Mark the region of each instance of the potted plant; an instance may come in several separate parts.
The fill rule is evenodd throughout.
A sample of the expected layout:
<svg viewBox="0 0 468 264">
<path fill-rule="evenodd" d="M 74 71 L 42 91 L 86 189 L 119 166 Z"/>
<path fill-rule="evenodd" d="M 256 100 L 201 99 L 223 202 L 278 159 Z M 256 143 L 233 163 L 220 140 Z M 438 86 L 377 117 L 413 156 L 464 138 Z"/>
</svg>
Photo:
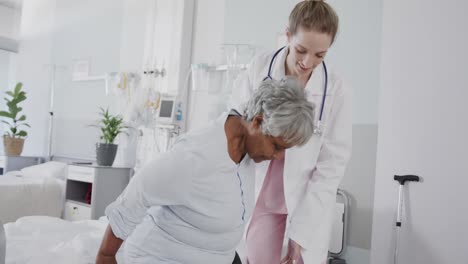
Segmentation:
<svg viewBox="0 0 468 264">
<path fill-rule="evenodd" d="M 96 156 L 97 164 L 103 166 L 112 166 L 118 149 L 118 145 L 114 144 L 115 138 L 121 133 L 126 133 L 125 131 L 128 127 L 124 125 L 123 118 L 118 115 L 113 115 L 109 113 L 108 109 L 101 108 L 101 113 L 99 114 L 103 117 L 99 121 L 99 127 L 101 131 L 100 139 L 103 141 L 96 144 Z"/>
<path fill-rule="evenodd" d="M 7 91 L 6 93 L 8 97 L 4 98 L 7 103 L 8 111 L 0 111 L 0 116 L 1 116 L 7 119 L 1 121 L 8 125 L 8 129 L 7 129 L 3 138 L 4 140 L 4 146 L 5 154 L 9 156 L 19 156 L 23 149 L 25 137 L 28 135 L 26 131 L 20 129 L 21 126 L 31 127 L 25 122 L 27 116 L 19 113 L 24 109 L 18 105 L 22 102 L 27 99 L 26 94 L 22 89 L 22 83 L 18 83 L 13 91 Z"/>
</svg>

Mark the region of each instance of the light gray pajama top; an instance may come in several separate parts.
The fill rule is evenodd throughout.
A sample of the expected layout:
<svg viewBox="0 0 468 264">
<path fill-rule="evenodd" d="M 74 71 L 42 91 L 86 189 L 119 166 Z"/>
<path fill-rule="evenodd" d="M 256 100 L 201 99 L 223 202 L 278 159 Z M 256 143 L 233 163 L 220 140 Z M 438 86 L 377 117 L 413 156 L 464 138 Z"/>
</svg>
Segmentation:
<svg viewBox="0 0 468 264">
<path fill-rule="evenodd" d="M 252 211 L 254 202 L 254 162 L 246 155 L 240 164 L 235 164 L 229 157 L 224 126 L 227 117 L 227 113 L 203 129 L 189 133 L 178 140 L 170 151 L 162 154 L 139 171 L 132 179 L 127 187 L 117 200 L 107 207 L 106 212 L 114 234 L 125 241 L 124 255 L 127 263 L 170 263 L 231 264 L 234 258 L 235 249 L 242 237 L 245 225 Z"/>
</svg>

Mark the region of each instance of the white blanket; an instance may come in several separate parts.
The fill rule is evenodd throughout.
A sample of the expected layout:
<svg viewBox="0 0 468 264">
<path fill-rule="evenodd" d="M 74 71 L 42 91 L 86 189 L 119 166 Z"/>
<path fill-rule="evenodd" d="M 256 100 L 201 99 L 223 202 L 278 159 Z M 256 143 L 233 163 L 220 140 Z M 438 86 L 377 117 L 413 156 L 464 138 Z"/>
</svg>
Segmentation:
<svg viewBox="0 0 468 264">
<path fill-rule="evenodd" d="M 54 162 L 24 168 L 22 171 L 11 172 L 6 175 L 0 177 L 0 222 L 6 223 L 16 221 L 19 217 L 31 215 L 44 215 L 60 217 L 63 210 L 65 191 L 66 165 Z M 53 165 L 55 168 L 51 168 Z"/>
<path fill-rule="evenodd" d="M 11 222 L 23 216 L 34 215 L 46 215 L 60 217 L 63 208 L 64 182 L 54 178 L 31 178 L 17 177 L 13 175 L 0 176 L 0 221 L 4 223 Z"/>
<path fill-rule="evenodd" d="M 6 243 L 6 264 L 60 264 L 64 263 L 71 264 L 83 264 L 94 263 L 96 255 L 104 233 L 108 223 L 105 219 L 73 222 L 66 221 L 58 218 L 43 216 L 31 216 L 20 218 L 14 223 L 9 223 L 5 225 Z"/>
<path fill-rule="evenodd" d="M 4 224 L 6 244 L 6 257 L 5 264 L 90 264 L 95 263 L 95 259 L 108 223 L 107 218 L 104 216 L 97 220 L 88 220 L 72 222 L 53 217 L 43 216 L 28 216 L 18 219 L 16 222 Z M 116 256 L 119 264 L 125 264 L 123 258 L 123 252 L 125 249 L 125 242 L 121 247 Z M 245 252 L 245 243 L 243 240 L 236 250 L 242 257 Z M 286 253 L 286 247 L 282 251 Z"/>
</svg>

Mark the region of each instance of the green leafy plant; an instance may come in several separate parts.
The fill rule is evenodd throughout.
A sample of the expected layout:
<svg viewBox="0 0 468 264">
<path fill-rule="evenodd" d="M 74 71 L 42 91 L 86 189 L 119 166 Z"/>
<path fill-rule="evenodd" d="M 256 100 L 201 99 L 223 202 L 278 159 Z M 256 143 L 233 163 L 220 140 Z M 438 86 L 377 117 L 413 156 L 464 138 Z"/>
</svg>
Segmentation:
<svg viewBox="0 0 468 264">
<path fill-rule="evenodd" d="M 117 136 L 121 133 L 126 133 L 125 130 L 129 127 L 125 125 L 122 117 L 118 115 L 113 115 L 109 113 L 108 109 L 100 108 L 101 110 L 100 115 L 103 117 L 99 121 L 99 125 L 97 126 L 101 129 L 101 134 L 100 139 L 104 141 L 104 143 L 108 144 L 112 144 Z"/>
<path fill-rule="evenodd" d="M 27 116 L 19 113 L 23 110 L 18 104 L 22 102 L 27 99 L 26 94 L 22 89 L 22 83 L 18 83 L 13 91 L 7 91 L 6 93 L 9 97 L 4 98 L 7 103 L 8 111 L 0 111 L 0 116 L 5 118 L 9 121 L 3 120 L 1 121 L 9 126 L 9 130 L 5 132 L 5 135 L 10 137 L 17 138 L 25 138 L 28 134 L 26 131 L 19 129 L 22 126 L 31 127 L 25 121 Z"/>
</svg>

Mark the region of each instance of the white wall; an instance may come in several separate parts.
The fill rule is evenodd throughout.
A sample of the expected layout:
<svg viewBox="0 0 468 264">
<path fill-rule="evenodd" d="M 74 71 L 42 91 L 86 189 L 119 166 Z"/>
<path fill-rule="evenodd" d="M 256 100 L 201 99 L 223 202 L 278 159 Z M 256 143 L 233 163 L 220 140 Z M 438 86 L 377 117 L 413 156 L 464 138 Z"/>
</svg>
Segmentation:
<svg viewBox="0 0 468 264">
<path fill-rule="evenodd" d="M 369 263 L 372 232 L 372 221 L 374 198 L 375 170 L 377 145 L 379 77 L 381 37 L 381 23 L 382 1 L 365 0 L 361 1 L 340 1 L 328 1 L 336 10 L 340 19 L 340 28 L 336 42 L 327 56 L 327 60 L 335 66 L 353 90 L 353 146 L 351 158 L 344 178 L 340 187 L 351 194 L 351 202 L 348 237 L 349 247 L 345 257 L 349 264 L 360 264 Z"/>
<path fill-rule="evenodd" d="M 44 65 L 50 64 L 51 52 L 51 42 L 50 35 L 53 29 L 55 4 L 55 0 L 24 0 L 23 4 L 21 25 L 20 32 L 20 51 L 17 57 L 17 81 L 23 82 L 24 89 L 27 93 L 28 98 L 24 103 L 24 110 L 27 117 L 27 122 L 32 126 L 28 130 L 29 134 L 26 140 L 22 155 L 43 155 L 46 147 L 45 143 L 47 138 L 46 129 L 48 121 L 49 85 L 49 79 L 48 72 Z"/>
<path fill-rule="evenodd" d="M 380 72 L 379 73 L 381 42 L 381 30 L 382 0 L 370 0 L 352 1 L 330 0 L 328 3 L 334 7 L 340 18 L 340 28 L 336 42 L 332 47 L 326 59 L 336 66 L 343 77 L 352 87 L 354 94 L 354 101 L 353 118 L 354 124 L 378 124 L 377 120 Z"/>
<path fill-rule="evenodd" d="M 165 79 L 170 89 L 178 90 L 184 84 L 190 56 L 189 47 L 191 41 L 192 1 L 185 6 L 183 1 L 124 0 L 76 1 L 65 0 L 57 1 L 47 0 L 31 1 L 26 0 L 24 4 L 22 35 L 23 42 L 18 65 L 20 76 L 30 87 L 33 82 L 36 90 L 30 92 L 34 98 L 28 101 L 27 110 L 32 121 L 31 135 L 26 142 L 25 155 L 45 155 L 47 148 L 49 99 L 51 83 L 55 82 L 53 155 L 90 159 L 95 159 L 95 143 L 99 141 L 99 129 L 88 126 L 97 122 L 100 107 L 109 107 L 112 113 L 121 113 L 125 111 L 121 106 L 129 100 L 105 95 L 105 83 L 103 79 L 91 81 L 72 81 L 73 66 L 76 60 L 87 60 L 90 64 L 89 76 L 102 76 L 106 73 L 127 71 L 142 75 L 145 57 L 154 62 L 153 55 L 159 59 L 158 64 L 150 67 L 161 66 L 159 62 L 165 62 L 167 73 Z M 156 28 L 154 32 L 149 29 L 155 20 L 159 21 L 158 26 L 172 26 L 165 28 Z M 150 18 L 153 6 L 160 12 L 165 16 L 154 15 L 155 19 Z M 174 10 L 181 10 L 186 14 L 172 15 Z M 58 68 L 52 81 L 52 65 Z M 146 45 L 149 38 L 154 38 L 150 47 Z M 30 59 L 35 60 L 30 66 L 26 61 Z M 181 31 L 182 24 L 187 30 Z M 167 46 L 172 46 L 166 53 Z M 30 12 L 36 8 L 38 12 Z"/>
<path fill-rule="evenodd" d="M 224 42 L 224 23 L 225 1 L 215 0 L 197 0 L 195 3 L 195 8 L 192 47 L 192 64 L 204 63 L 217 64 L 221 63 L 223 59 L 220 44 Z M 209 118 L 213 117 L 213 109 L 217 107 L 219 100 L 218 96 L 204 91 L 190 91 L 191 102 L 189 104 L 189 110 L 187 116 L 188 122 L 187 126 L 189 130 L 201 125 L 205 123 Z"/>
<path fill-rule="evenodd" d="M 6 105 L 3 99 L 5 91 L 10 90 L 14 87 L 15 83 L 15 70 L 14 68 L 16 60 L 16 54 L 1 49 L 2 45 L 6 45 L 7 48 L 11 48 L 12 40 L 18 37 L 18 31 L 19 24 L 20 10 L 1 5 L 0 6 L 0 37 L 3 37 L 2 40 L 8 39 L 8 43 L 0 43 L 0 99 L 1 97 L 0 105 L 0 109 L 5 109 Z M 3 136 L 4 126 L 3 123 L 0 127 L 0 134 Z M 3 153 L 3 144 L 0 144 L 0 153 Z"/>
<path fill-rule="evenodd" d="M 2 36 L 11 38 L 12 36 L 12 25 L 11 27 L 13 20 L 13 9 L 10 8 L 2 5 L 0 5 L 0 36 Z"/>
<path fill-rule="evenodd" d="M 11 8 L 8 4 L 0 4 L 0 49 L 2 49 L 17 52 L 18 50 L 18 41 L 20 21 L 21 13 L 21 8 L 12 6 Z"/>
<path fill-rule="evenodd" d="M 6 91 L 10 89 L 9 84 L 10 59 L 10 52 L 0 50 L 0 101 L 1 99 L 0 109 L 5 109 L 6 107 L 5 101 L 3 99 Z M 3 123 L 0 127 L 0 135 L 2 135 L 5 130 Z M 3 144 L 0 144 L 0 153 L 3 153 Z"/>
<path fill-rule="evenodd" d="M 57 1 L 55 13 L 56 17 L 54 24 L 56 28 L 52 37 L 51 63 L 63 68 L 57 71 L 56 82 L 55 112 L 54 155 L 68 156 L 92 159 L 95 155 L 95 143 L 99 141 L 99 129 L 90 126 L 99 118 L 99 107 L 105 108 L 110 107 L 110 111 L 115 111 L 115 104 L 112 97 L 105 96 L 105 80 L 78 82 L 72 81 L 73 63 L 77 60 L 87 59 L 90 64 L 90 76 L 101 76 L 108 72 L 118 72 L 120 68 L 120 61 L 122 33 L 123 11 L 124 1 L 107 0 L 95 1 L 90 0 L 84 1 L 61 0 Z"/>
<path fill-rule="evenodd" d="M 278 36 L 284 34 L 287 27 L 288 16 L 290 11 L 299 0 L 274 1 L 262 0 L 251 1 L 247 0 L 226 0 L 225 15 L 225 30 L 224 41 L 227 43 L 241 43 L 252 44 L 258 47 L 259 52 L 271 51 L 277 47 L 277 40 Z"/>
<path fill-rule="evenodd" d="M 144 36 L 146 28 L 146 9 L 148 1 L 104 1 L 61 1 L 47 0 L 33 1 L 26 0 L 23 4 L 23 14 L 21 36 L 21 47 L 18 57 L 18 80 L 23 81 L 29 96 L 25 106 L 25 110 L 32 128 L 25 145 L 24 155 L 45 155 L 47 150 L 47 140 L 49 119 L 48 114 L 50 103 L 51 65 L 56 65 L 54 111 L 55 113 L 53 154 L 58 155 L 71 156 L 94 159 L 94 144 L 98 139 L 97 128 L 87 127 L 98 118 L 98 106 L 115 108 L 116 101 L 105 95 L 104 81 L 72 82 L 73 61 L 86 58 L 90 63 L 90 75 L 102 75 L 107 72 L 118 71 L 136 71 L 142 68 L 144 47 Z"/>
<path fill-rule="evenodd" d="M 56 73 L 55 84 L 56 89 L 55 100 L 55 149 L 58 154 L 66 153 L 73 156 L 85 156 L 89 153 L 93 153 L 93 144 L 88 145 L 77 139 L 97 138 L 97 132 L 85 126 L 90 124 L 98 111 L 97 105 L 107 104 L 104 92 L 104 82 L 84 83 L 70 83 L 73 60 L 78 59 L 91 59 L 91 74 L 101 74 L 119 69 L 120 40 L 121 36 L 122 2 L 110 1 L 84 1 L 76 2 L 72 1 L 36 0 L 25 0 L 23 4 L 21 30 L 21 44 L 17 64 L 17 80 L 23 82 L 28 98 L 24 105 L 24 109 L 31 127 L 25 145 L 23 155 L 45 155 L 47 150 L 47 139 L 48 133 L 51 78 L 51 65 L 55 63 L 59 68 Z"/>
<path fill-rule="evenodd" d="M 11 52 L 0 50 L 0 94 L 2 99 L 0 105 L 0 109 L 6 109 L 6 103 L 3 99 L 7 90 L 12 90 L 16 86 L 17 82 L 16 78 L 16 74 L 17 54 Z M 1 124 L 0 127 L 0 135 L 4 135 L 5 128 L 7 128 L 5 124 Z M 2 154 L 4 149 L 3 144 L 0 144 L 0 154 Z"/>
<path fill-rule="evenodd" d="M 144 55 L 145 44 L 142 39 L 146 32 L 147 26 L 147 18 L 146 16 L 147 8 L 150 4 L 151 0 L 140 0 L 138 1 L 124 0 L 123 7 L 123 13 L 120 46 L 120 70 L 129 72 L 134 71 L 139 71 L 144 63 Z"/>
<path fill-rule="evenodd" d="M 424 177 L 424 183 L 410 183 L 405 192 L 407 199 L 400 243 L 400 263 L 426 264 L 457 263 L 468 263 L 468 215 L 466 193 L 468 182 L 467 172 L 468 122 L 466 103 L 468 96 L 467 82 L 468 36 L 463 26 L 468 24 L 466 13 L 468 1 L 422 1 L 384 0 L 381 77 L 381 86 L 377 170 L 373 224 L 372 250 L 371 263 L 388 264 L 393 262 L 394 225 L 396 205 L 398 194 L 397 184 L 393 179 L 393 174 L 415 174 Z"/>
<path fill-rule="evenodd" d="M 10 52 L 6 51 L 0 50 L 0 89 L 2 96 L 4 91 L 8 90 L 8 82 L 10 63 Z M 4 104 L 5 103 L 2 103 L 2 108 Z"/>
<path fill-rule="evenodd" d="M 1 36 L 12 39 L 18 39 L 19 23 L 20 11 L 21 10 L 2 5 L 0 5 L 0 36 Z"/>
</svg>

